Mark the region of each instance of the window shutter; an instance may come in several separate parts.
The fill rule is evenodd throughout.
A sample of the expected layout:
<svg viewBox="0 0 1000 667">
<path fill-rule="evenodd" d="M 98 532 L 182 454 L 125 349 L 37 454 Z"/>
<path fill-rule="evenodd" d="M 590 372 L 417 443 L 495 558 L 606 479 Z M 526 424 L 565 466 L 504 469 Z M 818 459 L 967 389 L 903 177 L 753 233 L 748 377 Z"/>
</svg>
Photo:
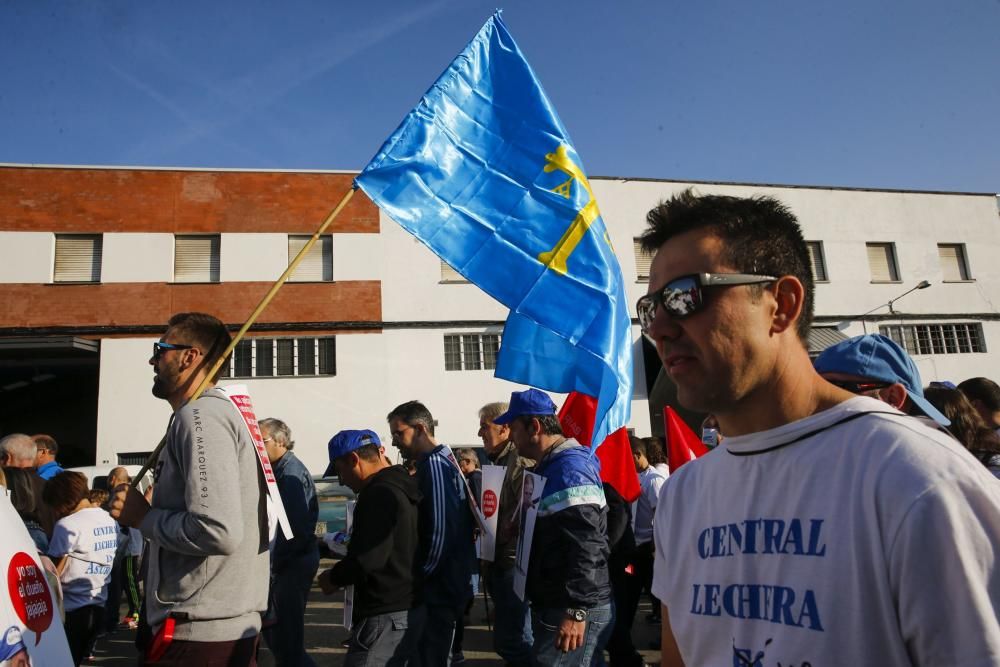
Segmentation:
<svg viewBox="0 0 1000 667">
<path fill-rule="evenodd" d="M 446 262 L 442 260 L 440 263 L 440 282 L 469 282 L 461 274 Z"/>
<path fill-rule="evenodd" d="M 328 235 L 322 235 L 310 249 L 309 253 L 304 257 L 289 280 L 300 282 L 328 282 L 333 280 L 332 267 L 332 237 Z M 288 263 L 292 261 L 312 237 L 303 235 L 288 235 Z"/>
<path fill-rule="evenodd" d="M 177 235 L 175 239 L 175 257 L 174 278 L 175 282 L 218 282 L 220 278 L 220 235 L 210 235 L 184 236 Z"/>
<path fill-rule="evenodd" d="M 939 244 L 938 247 L 940 263 L 944 281 L 959 281 L 968 280 L 969 276 L 965 261 L 964 250 L 961 244 Z"/>
<path fill-rule="evenodd" d="M 633 246 L 636 270 L 638 280 L 648 280 L 649 276 L 651 263 L 653 258 L 653 255 L 645 251 L 641 246 L 639 239 L 633 239 Z"/>
<path fill-rule="evenodd" d="M 875 243 L 866 244 L 871 274 L 871 280 L 874 282 L 889 282 L 899 280 L 894 262 L 891 244 Z"/>
<path fill-rule="evenodd" d="M 56 235 L 55 242 L 55 257 L 53 278 L 55 282 L 100 282 L 102 255 L 102 235 Z"/>
<path fill-rule="evenodd" d="M 816 241 L 809 241 L 807 245 L 810 258 L 810 262 L 814 281 L 828 281 L 822 249 L 822 242 Z"/>
</svg>

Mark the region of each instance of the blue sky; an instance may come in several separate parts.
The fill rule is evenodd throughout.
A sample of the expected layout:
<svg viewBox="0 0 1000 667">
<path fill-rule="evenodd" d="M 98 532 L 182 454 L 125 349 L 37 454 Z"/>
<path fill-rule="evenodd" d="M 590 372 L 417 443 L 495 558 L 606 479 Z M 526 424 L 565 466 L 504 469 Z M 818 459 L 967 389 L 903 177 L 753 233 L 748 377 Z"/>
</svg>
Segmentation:
<svg viewBox="0 0 1000 667">
<path fill-rule="evenodd" d="M 591 175 L 890 188 L 1000 192 L 1000 0 L 905 0 L 637 2 L 444 0 L 423 2 L 202 1 L 198 2 L 0 0 L 0 162 L 296 169 L 360 169 L 496 7 L 547 90 Z"/>
</svg>

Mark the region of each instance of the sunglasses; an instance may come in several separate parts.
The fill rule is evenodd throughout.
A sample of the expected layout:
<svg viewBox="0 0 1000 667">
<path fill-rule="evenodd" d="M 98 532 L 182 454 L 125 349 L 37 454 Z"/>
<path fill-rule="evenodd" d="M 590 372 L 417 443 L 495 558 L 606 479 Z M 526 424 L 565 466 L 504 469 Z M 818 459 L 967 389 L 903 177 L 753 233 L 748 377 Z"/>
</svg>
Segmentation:
<svg viewBox="0 0 1000 667">
<path fill-rule="evenodd" d="M 827 379 L 828 382 L 851 393 L 859 395 L 872 391 L 883 389 L 891 386 L 891 383 L 881 382 L 861 381 L 835 380 Z"/>
<path fill-rule="evenodd" d="M 648 332 L 652 325 L 660 305 L 673 320 L 682 319 L 696 313 L 704 308 L 706 302 L 703 290 L 709 287 L 724 287 L 766 283 L 776 281 L 777 277 L 754 274 L 729 273 L 698 273 L 675 278 L 656 291 L 642 297 L 637 301 L 636 309 L 640 326 L 643 332 Z"/>
<path fill-rule="evenodd" d="M 164 351 L 171 350 L 177 350 L 192 349 L 195 347 L 191 345 L 164 343 L 163 342 L 153 342 L 153 359 L 158 359 Z"/>
</svg>

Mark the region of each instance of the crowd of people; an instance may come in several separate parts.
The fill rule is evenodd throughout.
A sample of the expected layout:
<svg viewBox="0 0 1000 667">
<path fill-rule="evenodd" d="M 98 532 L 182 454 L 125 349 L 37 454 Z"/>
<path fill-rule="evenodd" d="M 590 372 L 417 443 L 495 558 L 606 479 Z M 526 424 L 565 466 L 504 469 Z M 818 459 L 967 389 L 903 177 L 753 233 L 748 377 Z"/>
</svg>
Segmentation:
<svg viewBox="0 0 1000 667">
<path fill-rule="evenodd" d="M 394 465 L 374 428 L 342 429 L 329 440 L 327 472 L 357 493 L 349 533 L 331 539 L 336 563 L 319 574 L 318 503 L 313 478 L 295 455 L 289 425 L 271 417 L 256 424 L 267 458 L 258 458 L 254 432 L 209 375 L 231 339 L 225 325 L 209 314 L 176 314 L 153 349 L 154 393 L 174 409 L 155 474 L 155 494 L 145 496 L 113 472 L 110 498 L 92 497 L 81 474 L 58 470 L 56 443 L 46 436 L 7 436 L 0 443 L 11 498 L 61 590 L 66 632 L 77 665 L 87 657 L 100 630 L 117 625 L 122 590 L 130 591 L 127 621 L 138 624 L 139 665 L 254 665 L 261 634 L 279 665 L 312 665 L 303 637 L 306 598 L 315 581 L 325 594 L 349 590 L 350 626 L 345 665 L 442 665 L 463 663 L 463 620 L 479 585 L 492 600 L 494 649 L 507 665 L 644 665 L 631 635 L 642 594 L 654 601 L 649 621 L 660 623 L 662 665 L 882 664 L 903 665 L 986 665 L 1000 662 L 1000 566 L 1000 386 L 987 378 L 923 383 L 914 361 L 897 343 L 876 333 L 847 339 L 810 358 L 807 345 L 814 295 L 808 252 L 795 216 L 775 199 L 701 196 L 687 190 L 651 210 L 642 244 L 653 256 L 648 293 L 636 304 L 639 326 L 655 346 L 681 406 L 706 415 L 712 450 L 696 461 L 670 472 L 659 438 L 629 438 L 640 491 L 633 503 L 604 479 L 591 449 L 564 435 L 551 397 L 531 388 L 479 409 L 478 431 L 488 463 L 502 470 L 502 483 L 489 489 L 477 452 L 439 443 L 431 410 L 417 400 L 397 405 L 386 416 L 386 428 L 405 465 Z M 488 504 L 497 517 L 493 558 L 477 552 Z M 132 596 L 143 542 L 144 603 Z M 273 470 L 280 504 L 268 493 L 266 470 Z"/>
</svg>

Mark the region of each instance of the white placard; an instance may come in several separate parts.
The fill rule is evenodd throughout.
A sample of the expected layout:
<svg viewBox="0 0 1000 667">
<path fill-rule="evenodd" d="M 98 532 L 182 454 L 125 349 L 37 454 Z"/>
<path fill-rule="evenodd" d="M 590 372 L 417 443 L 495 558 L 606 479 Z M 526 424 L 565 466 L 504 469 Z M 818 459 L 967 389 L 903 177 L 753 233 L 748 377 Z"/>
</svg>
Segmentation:
<svg viewBox="0 0 1000 667">
<path fill-rule="evenodd" d="M 348 631 L 352 628 L 354 585 L 349 585 L 345 587 L 344 611 L 343 625 Z M 352 500 L 346 502 L 346 532 L 350 535 L 353 528 L 353 516 L 356 504 L 356 501 Z"/>
<path fill-rule="evenodd" d="M 519 518 L 520 531 L 517 549 L 514 577 L 514 591 L 522 601 L 525 600 L 525 590 L 533 533 L 535 526 L 540 498 L 546 481 L 545 477 L 527 471 L 523 473 L 520 505 L 517 513 Z"/>
<path fill-rule="evenodd" d="M 479 500 L 487 530 L 481 534 L 479 543 L 480 547 L 480 559 L 491 562 L 495 560 L 496 537 L 498 528 L 499 508 L 502 489 L 506 471 L 506 466 L 484 465 L 482 469 L 482 496 Z"/>
<path fill-rule="evenodd" d="M 34 543 L 6 493 L 0 493 L 0 532 L 4 537 L 0 546 L 0 558 L 5 566 L 7 593 L 0 602 L 0 665 L 31 665 L 41 667 L 73 664 L 54 593 L 46 577 Z"/>
<path fill-rule="evenodd" d="M 254 444 L 260 466 L 263 472 L 267 485 L 269 496 L 273 504 L 274 513 L 280 527 L 287 540 L 293 540 L 293 533 L 277 487 L 275 478 L 260 431 L 246 385 L 229 385 L 225 387 L 218 387 L 228 399 L 240 415 L 249 433 Z"/>
</svg>

